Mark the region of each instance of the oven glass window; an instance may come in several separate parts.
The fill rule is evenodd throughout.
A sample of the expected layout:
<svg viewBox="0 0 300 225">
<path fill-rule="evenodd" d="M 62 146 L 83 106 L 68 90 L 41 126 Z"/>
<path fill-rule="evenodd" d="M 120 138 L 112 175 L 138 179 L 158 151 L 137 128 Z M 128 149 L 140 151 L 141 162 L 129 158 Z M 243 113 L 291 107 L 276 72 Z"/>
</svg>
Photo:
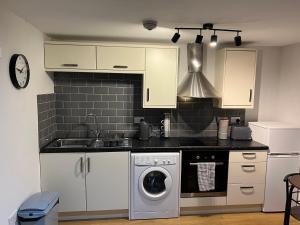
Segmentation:
<svg viewBox="0 0 300 225">
<path fill-rule="evenodd" d="M 147 192 L 153 194 L 158 194 L 164 192 L 166 189 L 165 183 L 166 175 L 163 173 L 159 171 L 151 171 L 144 177 L 143 184 L 144 187 Z"/>
</svg>

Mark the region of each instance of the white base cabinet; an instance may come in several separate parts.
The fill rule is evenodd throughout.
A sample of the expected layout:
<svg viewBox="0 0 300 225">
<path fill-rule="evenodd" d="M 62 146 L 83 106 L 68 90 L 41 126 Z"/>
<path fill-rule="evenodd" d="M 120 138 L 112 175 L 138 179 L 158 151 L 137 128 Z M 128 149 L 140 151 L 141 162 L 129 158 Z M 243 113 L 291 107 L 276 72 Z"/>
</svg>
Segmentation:
<svg viewBox="0 0 300 225">
<path fill-rule="evenodd" d="M 42 191 L 54 191 L 59 192 L 60 196 L 59 212 L 86 211 L 91 211 L 114 210 L 128 209 L 129 187 L 129 152 L 100 152 L 98 153 L 40 153 L 41 169 L 41 187 Z"/>
<path fill-rule="evenodd" d="M 227 200 L 227 205 L 242 205 L 259 204 L 263 204 L 264 198 L 265 178 L 266 172 L 266 168 L 267 152 L 244 151 L 239 152 L 230 152 L 229 161 L 228 181 Z"/>
<path fill-rule="evenodd" d="M 87 207 L 87 211 L 108 210 L 124 209 L 128 209 L 129 203 L 128 204 L 129 192 L 129 152 L 104 152 L 102 153 L 86 153 L 86 157 L 88 164 L 86 179 Z"/>
<path fill-rule="evenodd" d="M 54 191 L 59 192 L 59 196 L 60 200 L 59 209 L 60 212 L 75 211 L 86 211 L 85 174 L 84 167 L 85 153 L 50 153 L 48 154 L 40 154 L 41 172 L 41 191 Z"/>
</svg>

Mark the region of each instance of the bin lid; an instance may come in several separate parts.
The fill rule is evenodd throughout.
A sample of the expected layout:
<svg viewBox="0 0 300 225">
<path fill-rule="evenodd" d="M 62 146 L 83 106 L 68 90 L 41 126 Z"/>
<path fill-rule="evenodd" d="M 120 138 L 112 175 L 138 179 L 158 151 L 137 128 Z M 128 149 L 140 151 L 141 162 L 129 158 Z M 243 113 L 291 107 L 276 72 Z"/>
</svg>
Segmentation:
<svg viewBox="0 0 300 225">
<path fill-rule="evenodd" d="M 60 195 L 56 192 L 40 192 L 35 194 L 34 194 L 27 199 L 20 207 L 18 211 L 18 216 L 24 218 L 35 218 L 44 216 L 55 206 L 58 201 Z"/>
</svg>

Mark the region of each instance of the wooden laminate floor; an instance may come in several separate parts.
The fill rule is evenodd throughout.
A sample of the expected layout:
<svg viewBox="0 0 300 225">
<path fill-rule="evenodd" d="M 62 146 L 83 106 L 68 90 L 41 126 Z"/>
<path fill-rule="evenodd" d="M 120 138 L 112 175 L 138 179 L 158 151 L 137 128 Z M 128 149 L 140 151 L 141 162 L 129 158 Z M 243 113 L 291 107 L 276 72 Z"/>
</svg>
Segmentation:
<svg viewBox="0 0 300 225">
<path fill-rule="evenodd" d="M 224 214 L 210 215 L 188 216 L 181 216 L 180 218 L 170 219 L 141 220 L 130 221 L 126 219 L 112 219 L 81 221 L 76 221 L 60 222 L 59 225 L 283 225 L 283 213 L 239 213 L 237 214 Z M 300 221 L 295 220 L 291 217 L 290 225 L 300 225 Z"/>
</svg>

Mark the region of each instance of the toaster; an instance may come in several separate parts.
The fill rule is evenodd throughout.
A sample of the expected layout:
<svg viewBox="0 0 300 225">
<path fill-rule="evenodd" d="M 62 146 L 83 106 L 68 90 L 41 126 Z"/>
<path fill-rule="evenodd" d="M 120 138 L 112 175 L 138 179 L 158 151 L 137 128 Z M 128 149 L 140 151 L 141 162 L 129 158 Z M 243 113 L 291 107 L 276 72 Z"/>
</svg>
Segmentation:
<svg viewBox="0 0 300 225">
<path fill-rule="evenodd" d="M 240 140 L 251 141 L 252 139 L 251 134 L 252 132 L 250 128 L 245 126 L 232 126 L 231 129 L 231 136 L 230 134 L 231 139 L 236 140 Z"/>
</svg>

